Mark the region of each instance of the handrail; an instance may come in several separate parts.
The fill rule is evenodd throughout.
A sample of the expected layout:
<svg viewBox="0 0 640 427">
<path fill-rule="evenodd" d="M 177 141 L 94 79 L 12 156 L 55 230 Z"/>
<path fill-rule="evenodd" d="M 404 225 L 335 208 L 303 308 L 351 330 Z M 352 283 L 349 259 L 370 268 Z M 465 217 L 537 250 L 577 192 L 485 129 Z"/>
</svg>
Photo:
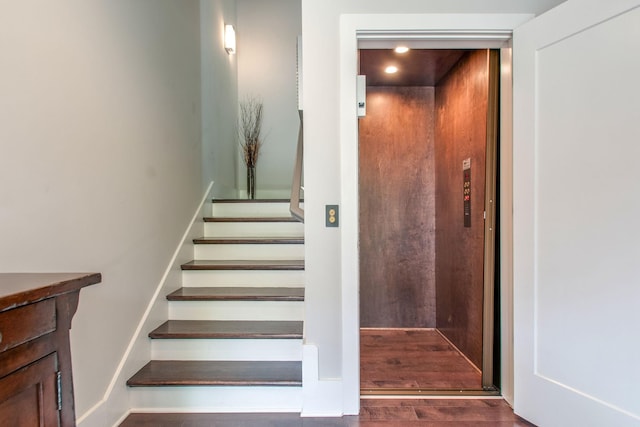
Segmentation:
<svg viewBox="0 0 640 427">
<path fill-rule="evenodd" d="M 304 222 L 304 212 L 300 202 L 300 194 L 303 189 L 302 185 L 303 161 L 303 111 L 299 110 L 300 123 L 298 137 L 293 177 L 292 182 L 290 202 L 290 212 L 292 216 L 301 222 Z"/>
</svg>

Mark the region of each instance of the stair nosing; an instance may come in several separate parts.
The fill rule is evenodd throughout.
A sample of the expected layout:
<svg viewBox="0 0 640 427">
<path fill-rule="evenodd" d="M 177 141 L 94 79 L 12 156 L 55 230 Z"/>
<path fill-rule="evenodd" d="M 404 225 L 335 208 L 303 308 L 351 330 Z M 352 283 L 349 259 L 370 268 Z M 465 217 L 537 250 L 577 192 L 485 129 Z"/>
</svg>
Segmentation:
<svg viewBox="0 0 640 427">
<path fill-rule="evenodd" d="M 295 339 L 303 339 L 303 321 L 239 321 L 217 320 L 181 320 L 169 319 L 148 334 L 149 338 L 156 339 Z M 284 326 L 288 329 L 294 329 L 296 332 L 277 332 L 278 327 Z M 264 328 L 261 332 L 259 325 Z M 170 331 L 173 326 L 174 330 Z M 269 332 L 269 328 L 273 329 Z"/>
<path fill-rule="evenodd" d="M 304 287 L 294 287 L 290 286 L 284 287 L 248 287 L 182 287 L 168 294 L 166 298 L 170 301 L 294 301 L 304 301 Z M 196 289 L 201 290 L 200 294 L 182 295 L 188 288 L 189 290 Z M 276 293 L 285 290 L 297 291 L 297 293 L 290 294 Z M 260 293 L 267 290 L 272 293 L 268 295 L 260 295 Z M 241 290 L 246 292 L 238 292 Z M 218 296 L 215 292 L 219 292 Z"/>
<path fill-rule="evenodd" d="M 218 217 L 212 216 L 214 217 L 204 217 L 203 220 L 206 223 L 235 223 L 233 222 L 242 223 L 295 223 L 299 222 L 296 218 L 292 217 L 287 217 L 249 216 L 223 216 Z"/>
<path fill-rule="evenodd" d="M 212 203 L 216 204 L 217 203 L 222 204 L 226 203 L 227 204 L 241 204 L 264 203 L 291 203 L 290 199 L 212 199 Z M 302 198 L 299 202 L 303 202 Z"/>
<path fill-rule="evenodd" d="M 259 361 L 255 362 L 239 361 L 167 361 L 151 360 L 127 381 L 127 385 L 131 387 L 195 386 L 302 386 L 302 365 L 300 361 Z M 280 368 L 280 379 L 274 372 Z M 206 371 L 212 367 L 219 372 Z M 257 367 L 258 373 L 255 373 Z"/>
<path fill-rule="evenodd" d="M 204 387 L 209 386 L 235 386 L 240 387 L 244 386 L 248 387 L 261 386 L 280 386 L 284 387 L 293 386 L 302 386 L 302 381 L 293 380 L 285 381 L 251 380 L 202 380 L 198 382 L 187 380 L 160 380 L 156 381 L 150 381 L 142 383 L 131 382 L 127 381 L 127 385 L 131 387 L 151 387 L 174 386 L 200 386 Z"/>
<path fill-rule="evenodd" d="M 294 244 L 304 244 L 304 237 L 201 237 L 192 240 L 194 244 L 202 245 L 217 244 L 221 245 L 232 244 L 251 244 L 258 245 L 281 244 L 285 245 Z"/>
<path fill-rule="evenodd" d="M 304 271 L 304 260 L 193 260 L 180 266 L 183 271 Z"/>
</svg>

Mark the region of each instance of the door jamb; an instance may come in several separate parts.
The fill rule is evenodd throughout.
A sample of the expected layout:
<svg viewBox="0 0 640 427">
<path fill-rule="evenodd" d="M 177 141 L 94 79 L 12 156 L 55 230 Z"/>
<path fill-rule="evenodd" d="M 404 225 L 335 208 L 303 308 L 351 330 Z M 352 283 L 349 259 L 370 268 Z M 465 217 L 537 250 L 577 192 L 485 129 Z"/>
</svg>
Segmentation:
<svg viewBox="0 0 640 427">
<path fill-rule="evenodd" d="M 494 390 L 494 343 L 495 339 L 494 320 L 496 307 L 494 298 L 495 290 L 495 254 L 496 218 L 496 208 L 495 204 L 497 191 L 497 158 L 499 131 L 499 98 L 500 68 L 498 51 L 488 50 L 488 89 L 485 170 L 485 200 L 484 245 L 483 254 L 484 260 L 483 291 L 482 362 L 482 386 L 484 390 Z"/>
</svg>

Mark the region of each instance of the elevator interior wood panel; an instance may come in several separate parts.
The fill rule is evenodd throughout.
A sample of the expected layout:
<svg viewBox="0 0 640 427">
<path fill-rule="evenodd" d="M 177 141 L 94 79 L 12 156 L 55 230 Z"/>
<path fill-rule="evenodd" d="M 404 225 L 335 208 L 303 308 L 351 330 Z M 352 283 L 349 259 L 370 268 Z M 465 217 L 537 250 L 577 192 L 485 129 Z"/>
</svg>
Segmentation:
<svg viewBox="0 0 640 427">
<path fill-rule="evenodd" d="M 451 341 L 478 367 L 482 366 L 482 329 L 483 305 L 485 168 L 487 124 L 488 84 L 488 50 L 473 51 L 463 57 L 436 88 L 436 128 L 435 132 L 436 196 L 436 280 L 437 328 Z M 465 227 L 463 213 L 463 162 L 466 158 L 471 160 L 471 227 Z"/>
<path fill-rule="evenodd" d="M 359 169 L 360 219 L 360 263 L 361 327 L 435 327 L 435 285 L 434 281 L 435 217 L 433 146 L 433 115 L 434 89 L 429 87 L 377 87 L 367 89 L 368 116 L 360 120 Z"/>
</svg>

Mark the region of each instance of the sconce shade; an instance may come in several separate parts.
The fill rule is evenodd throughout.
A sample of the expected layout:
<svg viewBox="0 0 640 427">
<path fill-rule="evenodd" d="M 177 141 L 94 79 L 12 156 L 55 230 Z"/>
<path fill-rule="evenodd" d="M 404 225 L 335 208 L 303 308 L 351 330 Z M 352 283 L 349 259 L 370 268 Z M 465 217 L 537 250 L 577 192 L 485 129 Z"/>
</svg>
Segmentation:
<svg viewBox="0 0 640 427">
<path fill-rule="evenodd" d="M 236 54 L 236 38 L 234 26 L 229 24 L 225 24 L 224 41 L 224 47 L 228 54 Z"/>
</svg>

